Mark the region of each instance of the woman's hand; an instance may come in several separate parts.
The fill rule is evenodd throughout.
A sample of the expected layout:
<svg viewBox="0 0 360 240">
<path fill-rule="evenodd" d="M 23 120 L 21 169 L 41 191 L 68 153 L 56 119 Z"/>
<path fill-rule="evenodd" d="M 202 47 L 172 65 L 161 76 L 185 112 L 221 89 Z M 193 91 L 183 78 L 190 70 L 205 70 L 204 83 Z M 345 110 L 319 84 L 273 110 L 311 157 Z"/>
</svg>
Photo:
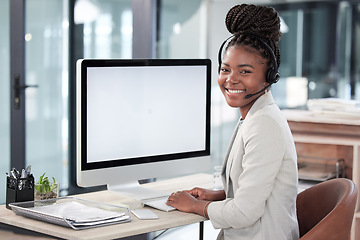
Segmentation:
<svg viewBox="0 0 360 240">
<path fill-rule="evenodd" d="M 211 190 L 197 187 L 186 191 L 187 192 L 197 199 L 200 200 L 213 201 L 217 201 L 224 200 L 226 196 L 224 190 Z"/>
<path fill-rule="evenodd" d="M 208 216 L 206 215 L 207 209 L 209 202 L 214 201 L 225 200 L 225 194 L 224 190 L 209 190 L 201 188 L 195 188 L 190 190 L 184 191 L 179 191 L 175 193 L 171 194 L 167 201 L 168 205 L 172 206 L 181 211 L 186 212 L 196 213 L 203 216 L 207 218 Z"/>
<path fill-rule="evenodd" d="M 186 191 L 178 191 L 178 192 L 171 194 L 167 201 L 167 204 L 174 207 L 179 210 L 184 212 L 195 213 L 205 217 L 208 218 L 207 213 L 207 207 L 210 202 L 210 201 L 199 200 Z"/>
<path fill-rule="evenodd" d="M 178 192 L 171 194 L 167 201 L 167 204 L 174 207 L 179 210 L 185 212 L 197 212 L 197 206 L 199 202 L 197 199 L 186 191 L 178 191 Z"/>
</svg>

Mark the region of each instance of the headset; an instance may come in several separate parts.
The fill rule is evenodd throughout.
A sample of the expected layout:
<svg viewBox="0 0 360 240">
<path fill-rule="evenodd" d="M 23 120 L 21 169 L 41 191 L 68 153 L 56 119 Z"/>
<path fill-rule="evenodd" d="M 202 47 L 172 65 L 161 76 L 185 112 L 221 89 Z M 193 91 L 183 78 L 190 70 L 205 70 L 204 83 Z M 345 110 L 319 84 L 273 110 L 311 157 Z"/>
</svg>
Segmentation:
<svg viewBox="0 0 360 240">
<path fill-rule="evenodd" d="M 272 84 L 277 82 L 280 78 L 280 74 L 278 70 L 277 60 L 275 55 L 273 51 L 269 45 L 263 40 L 255 35 L 246 33 L 241 35 L 246 35 L 254 38 L 261 42 L 263 44 L 270 54 L 270 57 L 272 62 L 272 66 L 271 68 L 267 70 L 266 77 L 266 82 L 270 83 L 269 84 L 268 87 Z M 229 37 L 221 44 L 218 55 L 218 62 L 219 64 L 218 69 L 218 73 L 220 73 L 222 61 L 222 52 L 225 45 L 229 40 L 235 37 L 235 35 L 233 35 Z"/>
</svg>

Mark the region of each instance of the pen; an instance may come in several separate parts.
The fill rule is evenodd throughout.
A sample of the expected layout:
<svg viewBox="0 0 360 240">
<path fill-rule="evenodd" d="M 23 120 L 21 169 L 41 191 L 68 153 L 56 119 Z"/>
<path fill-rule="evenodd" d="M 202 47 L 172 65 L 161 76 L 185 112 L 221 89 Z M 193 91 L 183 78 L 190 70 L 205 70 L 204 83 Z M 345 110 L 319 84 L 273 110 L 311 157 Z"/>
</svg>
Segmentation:
<svg viewBox="0 0 360 240">
<path fill-rule="evenodd" d="M 10 172 L 10 173 L 13 178 L 17 179 L 17 177 L 13 170 Z"/>
<path fill-rule="evenodd" d="M 24 169 L 22 169 L 21 176 L 21 178 L 26 178 L 27 176 L 28 175 L 26 170 Z"/>
<path fill-rule="evenodd" d="M 26 169 L 27 174 L 30 175 L 31 171 L 31 165 L 28 165 Z"/>
<path fill-rule="evenodd" d="M 15 178 L 19 178 L 20 176 L 20 175 L 19 171 L 15 168 L 13 168 L 11 172 L 12 172 L 12 173 Z"/>
</svg>

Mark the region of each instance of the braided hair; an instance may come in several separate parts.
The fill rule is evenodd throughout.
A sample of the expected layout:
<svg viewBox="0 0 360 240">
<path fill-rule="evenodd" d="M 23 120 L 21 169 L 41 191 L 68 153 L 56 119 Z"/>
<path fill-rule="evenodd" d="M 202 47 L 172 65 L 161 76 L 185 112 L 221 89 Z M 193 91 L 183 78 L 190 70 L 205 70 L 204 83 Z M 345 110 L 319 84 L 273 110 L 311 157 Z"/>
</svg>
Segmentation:
<svg viewBox="0 0 360 240">
<path fill-rule="evenodd" d="M 280 51 L 278 45 L 281 36 L 280 27 L 280 20 L 279 15 L 274 8 L 249 4 L 241 4 L 233 7 L 229 10 L 226 16 L 225 23 L 228 31 L 235 36 L 229 43 L 226 48 L 235 45 L 249 46 L 259 51 L 265 59 L 270 59 L 270 53 L 257 38 L 261 39 L 269 45 L 274 52 L 278 67 L 280 64 Z M 270 60 L 268 64 L 272 64 Z"/>
</svg>

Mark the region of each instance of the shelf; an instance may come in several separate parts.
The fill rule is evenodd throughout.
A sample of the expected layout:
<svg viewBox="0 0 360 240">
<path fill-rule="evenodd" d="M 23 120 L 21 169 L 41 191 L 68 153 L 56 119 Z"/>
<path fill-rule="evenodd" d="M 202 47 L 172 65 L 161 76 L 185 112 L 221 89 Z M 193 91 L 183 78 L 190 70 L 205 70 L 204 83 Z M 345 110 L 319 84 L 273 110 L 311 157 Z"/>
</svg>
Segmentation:
<svg viewBox="0 0 360 240">
<path fill-rule="evenodd" d="M 309 111 L 299 110 L 282 110 L 289 124 L 289 126 L 292 132 L 298 156 L 304 156 L 318 158 L 327 158 L 344 159 L 345 163 L 345 175 L 354 182 L 360 193 L 360 120 L 355 118 L 348 118 L 338 115 L 336 117 L 324 115 L 315 114 Z M 359 196 L 357 203 L 352 229 L 351 240 L 360 240 L 360 213 L 359 209 L 360 203 L 360 198 Z"/>
<path fill-rule="evenodd" d="M 298 157 L 299 180 L 304 180 L 322 182 L 334 178 L 345 177 L 345 164 L 344 159 L 332 159 L 318 158 Z"/>
<path fill-rule="evenodd" d="M 356 137 L 350 137 L 338 136 L 314 134 L 298 133 L 293 133 L 293 137 L 295 142 L 309 143 L 326 144 L 336 145 L 353 146 L 360 146 L 360 138 Z"/>
<path fill-rule="evenodd" d="M 294 110 L 289 109 L 285 110 L 281 110 L 286 117 L 288 121 L 300 122 L 305 123 L 303 122 L 314 123 L 326 124 L 345 125 L 356 126 L 360 126 L 360 120 L 357 118 L 353 118 L 343 117 L 340 115 L 336 115 L 336 117 L 332 116 L 330 117 L 327 115 L 321 114 L 317 114 L 310 111 L 304 110 Z"/>
</svg>

